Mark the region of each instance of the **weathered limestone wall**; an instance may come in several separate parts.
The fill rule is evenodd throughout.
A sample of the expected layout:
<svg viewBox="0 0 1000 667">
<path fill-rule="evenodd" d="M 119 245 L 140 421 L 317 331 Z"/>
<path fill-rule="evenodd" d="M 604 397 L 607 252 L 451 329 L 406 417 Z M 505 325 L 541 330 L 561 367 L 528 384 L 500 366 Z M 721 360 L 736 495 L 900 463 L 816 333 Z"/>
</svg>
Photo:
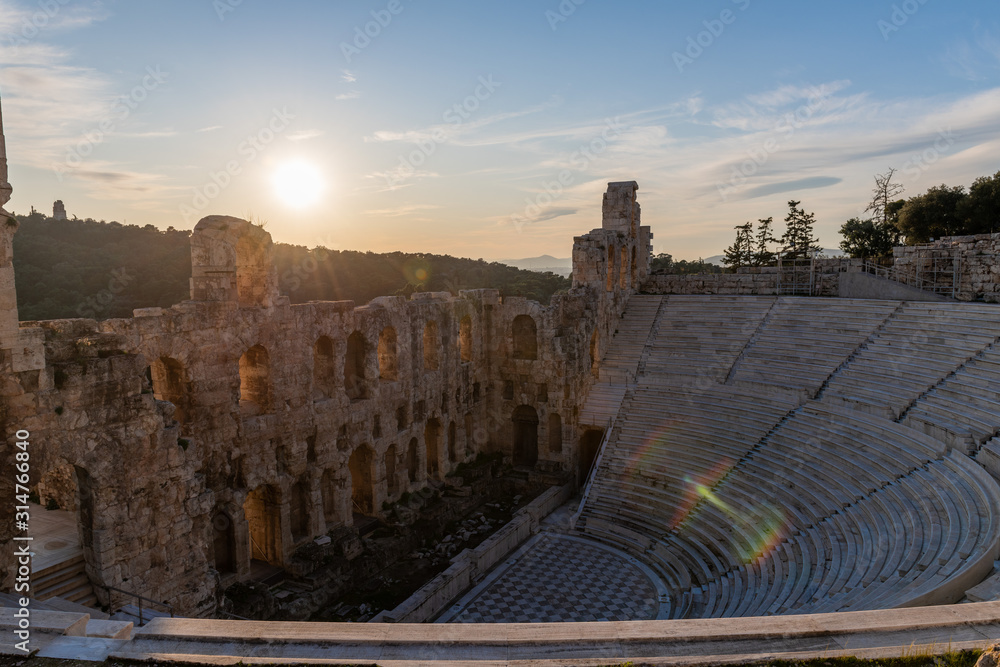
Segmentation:
<svg viewBox="0 0 1000 667">
<path fill-rule="evenodd" d="M 210 613 L 222 586 L 249 577 L 252 559 L 283 566 L 297 547 L 335 527 L 352 526 L 357 515 L 377 516 L 404 493 L 439 483 L 448 472 L 480 452 L 501 451 L 530 474 L 553 480 L 571 476 L 578 464 L 577 411 L 589 389 L 594 358 L 600 359 L 629 296 L 648 274 L 650 229 L 640 226 L 635 183 L 609 184 L 602 228 L 575 240 L 573 288 L 545 305 L 484 290 L 379 298 L 360 308 L 352 302 L 314 302 L 292 306 L 278 291 L 269 234 L 244 220 L 214 216 L 200 221 L 192 236 L 191 299 L 167 309 L 142 309 L 125 319 L 17 323 L 13 278 L 0 286 L 0 318 L 17 326 L 0 334 L 0 400 L 6 464 L 17 429 L 29 429 L 34 446 L 31 486 L 42 496 L 78 513 L 90 580 L 172 603 L 183 614 Z M 14 225 L 0 228 L 0 271 L 9 266 Z M 10 589 L 13 558 L 0 558 L 0 584 Z M 3 553 L 11 553 L 10 528 L 4 524 L 0 538 Z"/>
<path fill-rule="evenodd" d="M 1000 233 L 965 236 L 944 237 L 929 244 L 894 248 L 894 270 L 905 278 L 919 277 L 929 281 L 936 281 L 941 288 L 949 288 L 955 283 L 957 287 L 955 298 L 964 301 L 985 301 L 989 303 L 1000 303 Z M 956 284 L 953 277 L 955 271 L 959 275 Z"/>
<path fill-rule="evenodd" d="M 679 275 L 667 274 L 652 274 L 641 287 L 644 292 L 654 294 L 758 295 L 774 295 L 778 293 L 779 271 L 777 267 L 740 267 L 736 273 Z M 814 296 L 839 296 L 839 278 L 842 273 L 860 272 L 863 265 L 863 260 L 835 259 L 821 259 L 816 261 L 816 267 Z M 788 286 L 790 279 L 787 273 L 782 279 L 784 286 Z"/>
</svg>

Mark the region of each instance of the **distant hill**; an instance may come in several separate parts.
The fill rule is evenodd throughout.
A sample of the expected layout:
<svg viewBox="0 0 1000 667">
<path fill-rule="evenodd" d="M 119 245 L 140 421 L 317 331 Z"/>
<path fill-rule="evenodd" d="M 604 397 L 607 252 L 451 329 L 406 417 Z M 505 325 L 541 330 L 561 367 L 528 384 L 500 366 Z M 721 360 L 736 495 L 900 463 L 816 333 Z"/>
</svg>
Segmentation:
<svg viewBox="0 0 1000 667">
<path fill-rule="evenodd" d="M 566 277 L 572 274 L 572 258 L 557 258 L 550 255 L 543 255 L 538 257 L 520 259 L 500 260 L 501 263 L 521 269 L 539 272 L 549 272 Z"/>
<path fill-rule="evenodd" d="M 13 256 L 20 319 L 24 321 L 82 317 L 100 319 L 131 316 L 133 308 L 167 307 L 189 298 L 191 268 L 189 231 L 90 220 L 56 220 L 39 213 L 17 217 L 21 225 L 14 237 Z M 279 290 L 297 304 L 312 300 L 352 300 L 360 306 L 381 295 L 410 295 L 416 291 L 449 291 L 456 294 L 460 289 L 495 288 L 504 296 L 522 296 L 547 304 L 555 292 L 570 288 L 570 281 L 557 275 L 522 270 L 500 263 L 421 253 L 381 253 L 316 249 L 275 243 L 274 257 L 279 279 Z"/>
</svg>

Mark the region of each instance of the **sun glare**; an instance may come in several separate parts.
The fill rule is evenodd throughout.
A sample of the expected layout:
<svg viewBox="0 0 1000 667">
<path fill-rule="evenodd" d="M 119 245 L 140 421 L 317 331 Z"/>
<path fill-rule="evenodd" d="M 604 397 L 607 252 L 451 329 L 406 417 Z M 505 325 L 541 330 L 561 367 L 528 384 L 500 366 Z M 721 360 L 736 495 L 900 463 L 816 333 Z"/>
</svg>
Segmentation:
<svg viewBox="0 0 1000 667">
<path fill-rule="evenodd" d="M 292 208 L 305 208 L 318 203 L 325 189 L 325 182 L 319 169 L 313 164 L 303 161 L 287 162 L 277 168 L 272 177 L 273 186 L 276 194 L 281 201 Z"/>
</svg>

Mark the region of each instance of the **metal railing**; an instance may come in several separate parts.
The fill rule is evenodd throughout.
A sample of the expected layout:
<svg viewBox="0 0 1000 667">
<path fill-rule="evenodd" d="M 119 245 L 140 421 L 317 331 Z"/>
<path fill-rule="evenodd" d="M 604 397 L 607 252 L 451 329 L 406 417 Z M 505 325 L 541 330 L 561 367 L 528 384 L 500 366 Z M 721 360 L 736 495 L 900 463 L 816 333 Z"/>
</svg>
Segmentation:
<svg viewBox="0 0 1000 667">
<path fill-rule="evenodd" d="M 145 597 L 134 592 L 105 584 L 101 584 L 101 587 L 107 592 L 109 609 L 117 611 L 121 609 L 121 607 L 116 608 L 112 603 L 111 591 L 116 592 L 134 599 L 137 603 L 139 614 L 139 626 L 144 625 L 143 606 L 143 601 L 164 609 L 169 613 L 171 618 L 174 618 L 174 607 L 168 603 Z"/>
<path fill-rule="evenodd" d="M 864 272 L 925 291 L 936 294 L 953 297 L 957 296 L 958 286 L 958 280 L 960 273 L 958 263 L 959 259 L 949 257 L 934 261 L 930 267 L 921 269 L 914 264 L 913 271 L 904 271 L 895 266 L 884 266 L 866 259 L 862 268 Z"/>
</svg>

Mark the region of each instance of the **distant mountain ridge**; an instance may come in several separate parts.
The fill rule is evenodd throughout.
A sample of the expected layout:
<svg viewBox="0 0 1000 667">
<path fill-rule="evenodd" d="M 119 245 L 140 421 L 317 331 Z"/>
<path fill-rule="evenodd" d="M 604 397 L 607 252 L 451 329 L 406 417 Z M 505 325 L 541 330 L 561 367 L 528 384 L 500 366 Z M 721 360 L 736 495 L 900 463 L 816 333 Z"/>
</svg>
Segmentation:
<svg viewBox="0 0 1000 667">
<path fill-rule="evenodd" d="M 530 258 L 498 260 L 503 264 L 509 265 L 519 269 L 541 272 L 551 272 L 563 276 L 569 276 L 572 272 L 572 258 L 557 258 L 547 254 L 541 256 Z"/>
</svg>

